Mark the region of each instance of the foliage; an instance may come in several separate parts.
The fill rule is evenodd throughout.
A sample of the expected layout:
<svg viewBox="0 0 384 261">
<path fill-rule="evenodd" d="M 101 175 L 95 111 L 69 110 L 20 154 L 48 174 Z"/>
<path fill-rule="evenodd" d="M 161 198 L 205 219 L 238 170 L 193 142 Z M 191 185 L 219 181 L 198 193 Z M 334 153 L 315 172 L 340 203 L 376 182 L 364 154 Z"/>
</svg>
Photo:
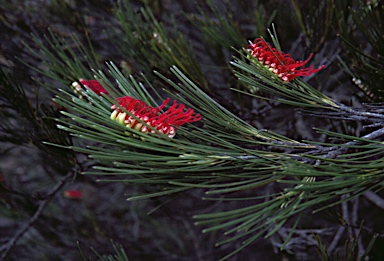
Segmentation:
<svg viewBox="0 0 384 261">
<path fill-rule="evenodd" d="M 384 63 L 383 59 L 384 51 L 383 36 L 381 32 L 384 23 L 382 14 L 383 12 L 383 6 L 377 2 L 373 2 L 367 5 L 359 4 L 354 8 L 350 8 L 351 18 L 353 26 L 351 27 L 345 19 L 339 19 L 340 36 L 345 46 L 346 52 L 341 58 L 348 61 L 349 66 L 343 62 L 344 68 L 351 76 L 356 85 L 362 92 L 364 101 L 378 102 L 383 100 L 383 91 L 380 83 L 383 81 L 383 70 Z M 351 28 L 356 28 L 356 31 L 351 31 Z"/>
<path fill-rule="evenodd" d="M 219 207 L 207 213 L 198 213 L 193 216 L 197 225 L 205 227 L 203 232 L 224 231 L 224 237 L 218 237 L 217 247 L 232 242 L 236 247 L 220 258 L 228 259 L 262 237 L 269 239 L 276 248 L 292 253 L 296 251 L 293 241 L 307 236 L 305 231 L 315 231 L 316 223 L 306 229 L 309 216 L 314 218 L 324 212 L 341 212 L 337 217 L 341 220 L 333 231 L 348 226 L 347 242 L 357 232 L 357 209 L 349 220 L 346 209 L 365 197 L 380 199 L 375 204 L 380 208 L 384 176 L 384 152 L 382 143 L 384 132 L 384 116 L 381 104 L 365 104 L 358 106 L 333 98 L 321 83 L 327 81 L 326 73 L 320 72 L 314 77 L 301 79 L 297 78 L 290 82 L 283 81 L 245 49 L 247 42 L 240 25 L 231 22 L 231 15 L 226 16 L 210 2 L 198 8 L 199 15 L 189 16 L 186 22 L 199 27 L 204 42 L 214 48 L 208 53 L 217 66 L 223 66 L 225 53 L 231 53 L 233 57 L 227 70 L 235 82 L 233 92 L 254 101 L 267 104 L 273 108 L 282 105 L 299 110 L 302 115 L 325 120 L 326 124 L 315 126 L 314 139 L 296 138 L 278 132 L 257 127 L 227 108 L 236 105 L 224 106 L 217 101 L 214 81 L 205 72 L 194 45 L 190 43 L 177 19 L 168 19 L 165 26 L 146 2 L 137 11 L 129 1 L 122 0 L 117 2 L 113 10 L 119 26 L 115 31 L 108 33 L 112 46 L 116 46 L 121 55 L 130 59 L 119 64 L 112 61 L 101 64 L 89 38 L 86 45 L 74 34 L 68 41 L 51 32 L 42 40 L 35 34 L 33 42 L 39 49 L 26 45 L 30 54 L 44 66 L 36 72 L 61 84 L 52 86 L 37 80 L 38 85 L 47 87 L 55 95 L 53 101 L 60 109 L 60 115 L 48 115 L 54 119 L 57 129 L 51 126 L 44 138 L 32 138 L 38 146 L 65 149 L 71 153 L 87 155 L 92 166 L 83 173 L 103 182 L 115 182 L 146 187 L 141 194 L 130 195 L 130 201 L 160 197 L 201 189 L 206 195 L 201 199 L 216 202 Z M 338 48 L 340 65 L 331 64 L 325 69 L 330 74 L 341 67 L 351 76 L 364 82 L 364 87 L 355 94 L 363 100 L 381 101 L 382 38 L 380 32 L 383 5 L 348 3 L 340 1 L 322 1 L 318 7 L 304 8 L 292 0 L 292 11 L 300 29 L 303 45 L 317 53 L 335 43 L 329 41 L 338 33 L 343 43 Z M 202 121 L 179 128 L 175 137 L 170 138 L 159 133 L 148 134 L 122 125 L 110 118 L 112 104 L 124 110 L 114 99 L 123 96 L 129 96 L 141 100 L 150 106 L 157 107 L 166 98 L 171 97 L 202 115 Z M 89 88 L 82 89 L 82 99 L 69 86 L 81 78 L 95 78 L 109 93 L 98 95 Z M 369 232 L 367 237 L 372 237 L 366 252 L 360 235 L 345 249 L 359 250 L 346 252 L 345 258 L 366 257 L 377 236 Z M 12 80 L 3 73 L 4 90 L 16 90 L 19 94 L 4 92 L 4 100 L 18 104 L 27 99 L 17 84 L 6 85 Z M 265 40 L 273 43 L 278 51 L 288 46 L 276 36 L 284 29 L 272 26 Z M 330 232 L 323 228 L 313 233 L 322 258 L 327 261 L 328 253 L 321 240 Z M 258 30 L 269 27 L 272 18 L 278 17 L 278 11 L 269 15 L 259 11 Z M 119 260 L 127 258 L 122 248 L 115 246 L 117 257 L 105 257 L 101 260 Z M 340 127 L 360 124 L 363 131 L 342 132 Z M 21 114 L 29 115 L 29 122 L 39 122 L 29 109 L 20 108 Z M 354 45 L 354 37 L 369 47 L 362 49 Z M 315 60 L 335 59 L 331 50 L 329 55 Z M 56 136 L 64 137 L 69 133 L 70 139 L 56 140 Z M 49 134 L 50 129 L 65 135 Z M 333 29 L 331 24 L 336 21 L 339 26 Z M 345 5 L 351 13 L 344 13 Z M 338 244 L 340 237 L 331 241 Z M 5 131 L 9 124 L 3 124 Z"/>
</svg>

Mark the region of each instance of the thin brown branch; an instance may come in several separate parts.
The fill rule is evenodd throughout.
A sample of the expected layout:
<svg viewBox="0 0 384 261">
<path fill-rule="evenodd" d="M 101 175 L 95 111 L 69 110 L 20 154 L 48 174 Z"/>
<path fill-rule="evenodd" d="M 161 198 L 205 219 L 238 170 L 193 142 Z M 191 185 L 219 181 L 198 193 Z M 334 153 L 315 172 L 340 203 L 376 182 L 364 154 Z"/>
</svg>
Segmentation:
<svg viewBox="0 0 384 261">
<path fill-rule="evenodd" d="M 70 173 L 67 175 L 58 182 L 48 194 L 46 198 L 41 202 L 38 208 L 34 214 L 23 227 L 20 228 L 6 245 L 2 246 L 3 251 L 4 251 L 0 257 L 0 260 L 5 260 L 5 259 L 11 250 L 17 242 L 28 230 L 39 217 L 42 213 L 45 208 L 48 204 L 54 197 L 61 188 L 73 177 L 73 173 Z"/>
<path fill-rule="evenodd" d="M 357 145 L 362 143 L 362 141 L 358 140 L 353 140 L 355 141 L 350 141 L 345 143 L 341 146 L 337 146 L 328 148 L 321 148 L 316 152 L 327 152 L 327 153 L 320 156 L 323 158 L 335 158 L 340 155 L 344 153 L 348 150 L 348 146 L 350 146 Z M 384 135 L 384 127 L 380 129 L 372 132 L 368 134 L 361 137 L 360 139 L 371 140 L 373 140 L 379 137 Z M 320 165 L 321 160 L 316 160 L 316 165 Z"/>
<path fill-rule="evenodd" d="M 367 199 L 368 199 L 374 204 L 378 207 L 384 210 L 384 199 L 380 197 L 380 196 L 375 193 L 371 191 L 367 191 L 367 192 L 363 194 Z"/>
</svg>

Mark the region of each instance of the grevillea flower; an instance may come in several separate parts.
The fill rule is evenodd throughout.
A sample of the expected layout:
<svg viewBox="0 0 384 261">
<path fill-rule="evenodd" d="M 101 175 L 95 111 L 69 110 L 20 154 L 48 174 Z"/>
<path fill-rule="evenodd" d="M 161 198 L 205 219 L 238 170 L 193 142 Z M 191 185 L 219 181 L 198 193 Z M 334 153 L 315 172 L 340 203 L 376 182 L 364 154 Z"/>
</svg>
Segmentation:
<svg viewBox="0 0 384 261">
<path fill-rule="evenodd" d="M 262 38 L 258 38 L 253 41 L 255 42 L 249 44 L 246 48 L 247 51 L 271 71 L 284 81 L 290 82 L 295 78 L 299 76 L 308 76 L 321 70 L 325 67 L 323 65 L 317 69 L 312 66 L 305 68 L 305 66 L 313 56 L 312 52 L 306 61 L 295 61 L 290 54 L 285 54 L 284 52 L 280 52 L 275 48 L 273 48 L 270 44 L 265 42 Z"/>
<path fill-rule="evenodd" d="M 146 133 L 155 133 L 155 129 L 171 138 L 175 136 L 177 128 L 188 122 L 195 122 L 201 120 L 202 118 L 200 114 L 194 114 L 194 110 L 190 108 L 184 111 L 186 105 L 182 104 L 177 104 L 177 101 L 174 101 L 172 106 L 171 106 L 163 113 L 159 112 L 170 102 L 169 98 L 163 101 L 163 102 L 160 106 L 155 108 L 148 105 L 144 102 L 133 98 L 129 96 L 123 96 L 125 97 L 120 97 L 115 100 L 120 106 L 133 115 L 132 116 L 123 111 L 120 107 L 113 104 L 111 108 L 113 111 L 110 118 L 130 128 Z"/>
<path fill-rule="evenodd" d="M 79 81 L 82 85 L 87 87 L 97 94 L 97 95 L 101 95 L 101 93 L 108 94 L 108 93 L 103 87 L 98 80 L 91 80 L 79 79 Z M 73 90 L 74 88 L 75 93 L 82 97 L 82 95 L 81 91 L 83 90 L 81 85 L 77 82 L 73 82 L 72 85 Z"/>
</svg>

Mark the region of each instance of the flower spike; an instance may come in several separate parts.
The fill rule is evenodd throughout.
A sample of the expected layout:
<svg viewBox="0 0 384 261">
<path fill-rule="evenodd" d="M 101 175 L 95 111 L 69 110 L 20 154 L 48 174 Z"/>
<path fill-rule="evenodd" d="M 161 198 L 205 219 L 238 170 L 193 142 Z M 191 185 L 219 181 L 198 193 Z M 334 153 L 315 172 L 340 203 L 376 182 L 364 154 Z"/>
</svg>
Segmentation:
<svg viewBox="0 0 384 261">
<path fill-rule="evenodd" d="M 171 101 L 168 97 L 159 107 L 155 108 L 148 105 L 144 102 L 133 98 L 129 96 L 123 96 L 125 97 L 120 97 L 115 100 L 119 105 L 134 116 L 133 117 L 125 112 L 119 107 L 113 104 L 111 108 L 113 111 L 110 117 L 123 125 L 145 133 L 156 133 L 152 128 L 153 128 L 171 138 L 175 136 L 177 128 L 188 122 L 195 122 L 202 119 L 200 114 L 194 114 L 194 110 L 190 108 L 184 111 L 185 105 L 183 104 L 178 105 L 176 100 L 174 101 L 172 106 L 170 106 L 168 110 L 161 114 L 158 113 Z"/>
<path fill-rule="evenodd" d="M 290 54 L 285 54 L 284 52 L 280 52 L 275 48 L 273 48 L 270 44 L 265 42 L 262 38 L 258 38 L 254 40 L 254 42 L 249 44 L 246 48 L 247 51 L 260 62 L 271 71 L 284 81 L 288 82 L 293 81 L 296 77 L 303 76 L 308 76 L 321 70 L 324 68 L 324 65 L 316 69 L 312 65 L 306 68 L 305 66 L 313 56 L 312 52 L 306 61 L 298 61 L 294 60 Z"/>
</svg>

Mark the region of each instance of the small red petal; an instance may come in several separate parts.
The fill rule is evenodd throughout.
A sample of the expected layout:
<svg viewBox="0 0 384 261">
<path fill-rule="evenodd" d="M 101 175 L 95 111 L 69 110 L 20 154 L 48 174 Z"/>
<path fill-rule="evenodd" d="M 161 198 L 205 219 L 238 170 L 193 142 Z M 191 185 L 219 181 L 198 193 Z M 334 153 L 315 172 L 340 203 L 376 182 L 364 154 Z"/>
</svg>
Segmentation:
<svg viewBox="0 0 384 261">
<path fill-rule="evenodd" d="M 81 199 L 83 196 L 83 192 L 79 190 L 66 190 L 65 192 L 64 190 L 64 195 L 66 198 L 75 199 Z"/>
<path fill-rule="evenodd" d="M 86 86 L 93 91 L 98 95 L 101 95 L 101 93 L 108 94 L 108 93 L 100 83 L 99 81 L 95 80 L 91 80 L 79 79 L 80 83 L 85 86 Z"/>
</svg>

